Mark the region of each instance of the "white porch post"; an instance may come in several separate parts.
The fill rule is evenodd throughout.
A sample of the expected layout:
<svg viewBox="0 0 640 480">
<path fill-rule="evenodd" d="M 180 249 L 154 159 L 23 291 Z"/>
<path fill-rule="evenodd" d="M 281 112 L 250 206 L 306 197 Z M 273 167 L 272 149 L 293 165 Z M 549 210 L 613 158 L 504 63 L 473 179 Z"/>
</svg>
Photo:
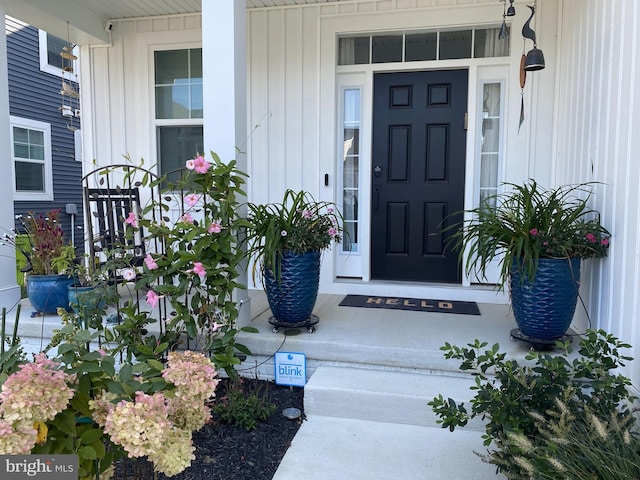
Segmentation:
<svg viewBox="0 0 640 480">
<path fill-rule="evenodd" d="M 204 154 L 215 151 L 223 161 L 238 160 L 237 167 L 243 171 L 247 171 L 246 154 L 237 152 L 236 148 L 244 149 L 247 135 L 246 118 L 247 103 L 246 94 L 246 2 L 235 0 L 204 0 L 202 5 L 203 87 L 204 128 Z M 250 306 L 247 302 L 240 309 L 239 325 L 246 325 L 250 320 Z M 246 290 L 236 291 L 236 299 L 243 302 L 249 298 Z M 245 270 L 238 279 L 240 283 L 247 285 L 247 275 Z"/>
<path fill-rule="evenodd" d="M 6 33 L 4 21 L 5 15 L 5 4 L 0 1 L 0 18 L 2 18 L 2 32 L 0 36 L 0 158 L 5 172 L 12 172 L 9 128 L 9 107 L 7 61 L 6 40 Z M 14 249 L 8 246 L 0 246 L 0 308 L 4 307 L 8 310 L 14 306 L 20 297 L 20 290 L 16 281 L 16 274 L 15 253 Z M 11 228 L 14 224 L 13 192 L 12 175 L 0 175 L 0 192 L 4 192 L 3 206 L 0 210 L 0 225 L 3 230 Z M 3 231 L 0 235 L 7 233 Z M 13 319 L 9 314 L 8 318 Z"/>
</svg>

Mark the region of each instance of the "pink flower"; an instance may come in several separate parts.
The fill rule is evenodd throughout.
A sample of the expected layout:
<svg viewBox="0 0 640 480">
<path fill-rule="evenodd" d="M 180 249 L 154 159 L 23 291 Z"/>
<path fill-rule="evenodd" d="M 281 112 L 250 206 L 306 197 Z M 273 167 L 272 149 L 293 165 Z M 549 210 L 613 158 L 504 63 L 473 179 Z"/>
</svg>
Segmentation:
<svg viewBox="0 0 640 480">
<path fill-rule="evenodd" d="M 538 229 L 534 228 L 532 228 L 529 233 L 533 236 L 537 236 L 539 232 Z"/>
<path fill-rule="evenodd" d="M 334 212 L 334 211 L 333 207 L 328 207 L 327 210 L 328 214 L 333 214 Z"/>
<path fill-rule="evenodd" d="M 186 168 L 189 170 L 194 170 L 195 166 L 195 161 L 192 159 L 186 161 Z"/>
<path fill-rule="evenodd" d="M 288 236 L 287 235 L 287 231 L 286 230 L 282 230 L 281 232 L 281 236 L 284 237 Z"/>
<path fill-rule="evenodd" d="M 328 229 L 328 233 L 331 237 L 335 237 L 337 234 L 338 233 L 336 228 L 332 227 Z"/>
<path fill-rule="evenodd" d="M 196 274 L 202 278 L 206 277 L 206 271 L 201 262 L 194 262 L 194 265 L 192 271 L 195 275 Z"/>
<path fill-rule="evenodd" d="M 144 260 L 145 264 L 149 270 L 153 270 L 158 269 L 158 265 L 150 254 L 147 254 Z"/>
<path fill-rule="evenodd" d="M 207 229 L 208 233 L 220 233 L 221 231 L 221 225 L 217 222 L 212 222 Z"/>
<path fill-rule="evenodd" d="M 151 290 L 149 290 L 146 295 L 146 303 L 149 304 L 152 308 L 156 308 L 159 301 L 160 297 L 155 291 Z"/>
<path fill-rule="evenodd" d="M 135 280 L 136 276 L 136 272 L 134 269 L 128 268 L 130 269 L 124 269 L 122 272 L 122 276 L 125 280 L 129 282 Z"/>
<path fill-rule="evenodd" d="M 311 211 L 307 209 L 304 209 L 302 213 L 303 218 L 307 219 L 311 219 L 313 215 Z"/>
<path fill-rule="evenodd" d="M 192 207 L 196 205 L 199 201 L 200 200 L 200 196 L 192 193 L 187 195 L 186 195 L 184 200 L 187 204 L 188 205 Z"/>
<path fill-rule="evenodd" d="M 216 322 L 214 322 L 211 329 L 211 332 L 214 333 L 218 331 L 222 328 L 223 324 L 219 324 Z"/>
<path fill-rule="evenodd" d="M 601 243 L 602 246 L 608 246 L 609 244 L 609 239 L 607 238 L 603 238 L 600 243 Z"/>
<path fill-rule="evenodd" d="M 192 216 L 189 212 L 186 212 L 185 214 L 180 217 L 180 221 L 184 223 L 193 224 L 194 222 L 194 220 Z"/>
<path fill-rule="evenodd" d="M 597 242 L 597 238 L 596 237 L 593 233 L 590 232 L 586 234 L 585 237 L 590 243 L 595 243 Z"/>
<path fill-rule="evenodd" d="M 128 216 L 125 220 L 125 224 L 131 225 L 134 229 L 138 227 L 138 219 L 135 214 L 134 212 L 130 212 L 129 211 Z"/>
<path fill-rule="evenodd" d="M 194 169 L 196 173 L 203 174 L 207 172 L 211 165 L 208 161 L 206 161 L 203 157 L 199 155 L 193 160 L 194 162 Z"/>
</svg>

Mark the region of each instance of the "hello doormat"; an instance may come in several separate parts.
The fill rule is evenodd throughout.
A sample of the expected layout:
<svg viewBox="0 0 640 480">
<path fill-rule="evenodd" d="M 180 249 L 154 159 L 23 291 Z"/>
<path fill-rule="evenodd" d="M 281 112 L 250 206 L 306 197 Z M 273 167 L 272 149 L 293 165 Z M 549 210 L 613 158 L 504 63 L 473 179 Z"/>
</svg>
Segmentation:
<svg viewBox="0 0 640 480">
<path fill-rule="evenodd" d="M 344 299 L 340 302 L 340 306 L 375 308 L 417 311 L 426 312 L 463 314 L 470 315 L 481 315 L 480 311 L 476 302 L 454 301 L 412 298 L 396 297 L 368 296 L 366 295 L 346 295 Z"/>
</svg>

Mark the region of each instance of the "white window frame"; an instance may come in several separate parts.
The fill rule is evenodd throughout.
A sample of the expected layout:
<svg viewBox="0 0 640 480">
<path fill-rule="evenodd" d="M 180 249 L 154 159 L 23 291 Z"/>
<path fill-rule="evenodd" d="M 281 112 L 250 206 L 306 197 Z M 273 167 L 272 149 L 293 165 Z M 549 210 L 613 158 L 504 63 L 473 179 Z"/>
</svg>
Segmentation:
<svg viewBox="0 0 640 480">
<path fill-rule="evenodd" d="M 370 231 L 370 222 L 369 205 L 371 193 L 371 179 L 370 175 L 371 165 L 371 130 L 372 114 L 371 110 L 372 94 L 372 75 L 364 70 L 356 72 L 340 72 L 337 77 L 336 89 L 335 120 L 335 160 L 334 164 L 339 166 L 336 171 L 338 182 L 336 191 L 337 199 L 336 204 L 342 209 L 342 190 L 344 183 L 342 176 L 341 160 L 344 155 L 344 146 L 341 140 L 343 135 L 344 98 L 344 90 L 355 89 L 360 91 L 360 99 L 359 196 L 358 217 L 359 239 L 357 252 L 344 252 L 340 246 L 335 249 L 338 253 L 334 257 L 335 276 L 341 278 L 361 279 L 365 281 L 369 281 Z"/>
<path fill-rule="evenodd" d="M 78 79 L 76 72 L 78 71 L 78 61 L 73 61 L 73 72 L 65 72 L 61 69 L 48 63 L 48 33 L 43 30 L 39 30 L 39 52 L 40 70 L 43 72 L 58 76 L 77 83 Z M 71 52 L 77 57 L 78 55 L 78 48 L 76 45 Z"/>
<path fill-rule="evenodd" d="M 10 138 L 11 158 L 13 197 L 15 201 L 50 201 L 54 200 L 53 184 L 51 134 L 51 125 L 47 123 L 19 117 L 10 116 Z M 26 191 L 17 191 L 15 161 L 27 162 L 42 163 L 36 160 L 20 158 L 16 158 L 14 150 L 14 128 L 16 127 L 43 132 L 44 138 L 44 158 L 43 162 L 44 168 L 44 192 Z"/>
<path fill-rule="evenodd" d="M 154 155 L 155 154 L 157 161 L 157 170 L 159 174 L 168 173 L 163 172 L 159 147 L 158 127 L 203 127 L 203 143 L 204 141 L 204 113 L 202 118 L 161 119 L 157 118 L 155 90 L 156 90 L 155 77 L 155 52 L 171 50 L 190 50 L 203 48 L 201 44 L 190 44 L 153 47 L 149 49 L 149 71 L 151 83 L 150 94 L 150 103 L 152 111 L 151 117 L 152 119 L 152 137 L 156 146 Z M 198 152 L 204 156 L 206 152 Z"/>
</svg>

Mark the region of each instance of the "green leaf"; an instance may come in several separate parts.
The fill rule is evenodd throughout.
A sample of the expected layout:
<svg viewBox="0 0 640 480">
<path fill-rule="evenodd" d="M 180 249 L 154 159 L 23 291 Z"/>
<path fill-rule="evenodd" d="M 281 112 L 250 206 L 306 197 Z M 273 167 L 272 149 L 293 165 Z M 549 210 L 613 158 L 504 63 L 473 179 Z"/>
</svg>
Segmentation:
<svg viewBox="0 0 640 480">
<path fill-rule="evenodd" d="M 78 451 L 78 455 L 79 455 L 81 459 L 91 460 L 95 460 L 99 457 L 98 456 L 94 448 L 91 446 L 86 445 L 86 446 L 81 447 Z"/>
<path fill-rule="evenodd" d="M 160 362 L 154 359 L 148 359 L 146 363 L 152 368 L 156 370 L 160 371 L 164 370 L 164 365 Z"/>
<path fill-rule="evenodd" d="M 103 433 L 101 430 L 92 428 L 85 431 L 81 434 L 80 438 L 80 442 L 85 445 L 89 445 L 95 442 L 102 437 Z"/>
<path fill-rule="evenodd" d="M 105 382 L 105 383 L 109 391 L 110 392 L 116 394 L 126 394 L 125 388 L 119 383 L 115 381 L 111 380 L 109 380 Z"/>
<path fill-rule="evenodd" d="M 160 343 L 154 350 L 154 354 L 159 354 L 163 352 L 169 347 L 169 343 L 167 342 L 162 342 L 164 343 Z"/>
<path fill-rule="evenodd" d="M 99 364 L 91 362 L 87 362 L 85 363 L 80 363 L 78 366 L 78 372 L 102 372 L 103 370 L 101 366 Z"/>
<path fill-rule="evenodd" d="M 55 427 L 62 432 L 72 437 L 75 437 L 77 433 L 76 428 L 76 421 L 74 413 L 71 409 L 66 409 L 57 415 L 52 422 Z"/>
<path fill-rule="evenodd" d="M 127 382 L 132 379 L 133 373 L 133 369 L 131 365 L 129 364 L 123 364 L 121 368 L 119 374 L 119 376 L 122 382 Z"/>
</svg>

